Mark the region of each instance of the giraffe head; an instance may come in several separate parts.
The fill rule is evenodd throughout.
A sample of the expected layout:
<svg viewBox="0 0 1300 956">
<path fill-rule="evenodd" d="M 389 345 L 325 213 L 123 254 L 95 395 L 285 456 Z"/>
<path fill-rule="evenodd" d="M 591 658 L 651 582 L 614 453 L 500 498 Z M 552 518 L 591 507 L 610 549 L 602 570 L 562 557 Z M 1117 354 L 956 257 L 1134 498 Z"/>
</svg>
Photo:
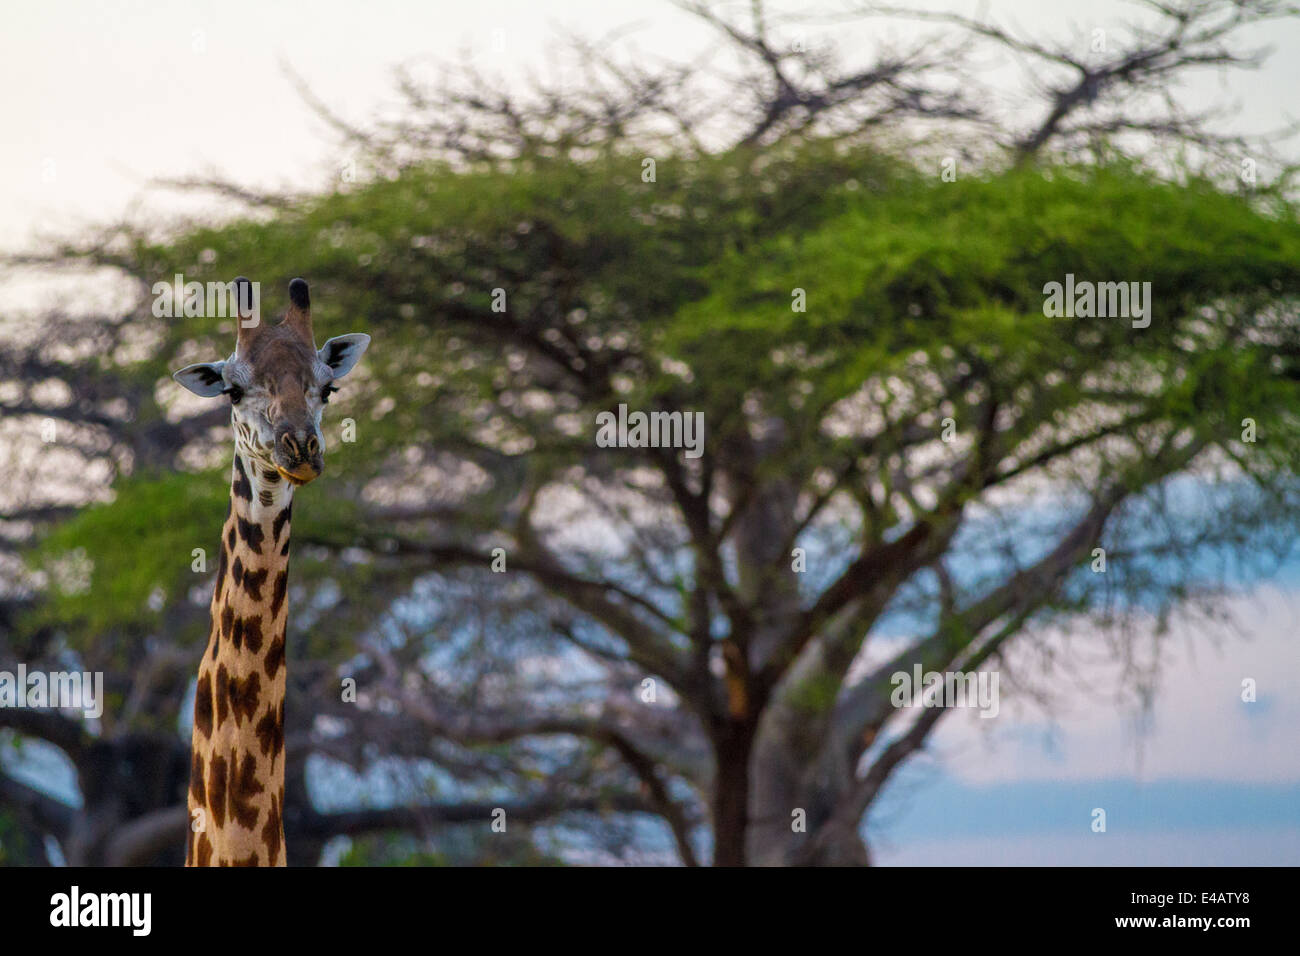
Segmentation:
<svg viewBox="0 0 1300 956">
<path fill-rule="evenodd" d="M 300 485 L 315 479 L 323 469 L 324 440 L 320 427 L 322 412 L 337 379 L 351 371 L 369 344 L 369 335 L 355 332 L 328 339 L 318 351 L 314 344 L 308 283 L 299 277 L 289 283 L 290 306 L 283 320 L 273 326 L 260 321 L 249 281 L 241 276 L 234 281 L 237 320 L 237 349 L 227 360 L 190 365 L 174 373 L 175 380 L 200 397 L 229 396 L 237 451 L 248 461 L 279 472 L 289 482 Z"/>
</svg>

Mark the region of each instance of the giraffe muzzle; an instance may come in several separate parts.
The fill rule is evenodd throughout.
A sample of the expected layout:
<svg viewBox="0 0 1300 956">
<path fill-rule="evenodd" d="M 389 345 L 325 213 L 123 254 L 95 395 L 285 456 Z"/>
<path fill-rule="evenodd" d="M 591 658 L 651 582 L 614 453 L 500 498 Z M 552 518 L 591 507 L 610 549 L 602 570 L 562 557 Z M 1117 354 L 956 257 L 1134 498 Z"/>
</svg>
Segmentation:
<svg viewBox="0 0 1300 956">
<path fill-rule="evenodd" d="M 279 436 L 276 443 L 274 457 L 277 470 L 286 480 L 295 485 L 303 485 L 317 478 L 323 469 L 323 456 L 318 439 L 315 434 L 300 432 L 296 434 L 289 430 L 284 430 Z"/>
</svg>

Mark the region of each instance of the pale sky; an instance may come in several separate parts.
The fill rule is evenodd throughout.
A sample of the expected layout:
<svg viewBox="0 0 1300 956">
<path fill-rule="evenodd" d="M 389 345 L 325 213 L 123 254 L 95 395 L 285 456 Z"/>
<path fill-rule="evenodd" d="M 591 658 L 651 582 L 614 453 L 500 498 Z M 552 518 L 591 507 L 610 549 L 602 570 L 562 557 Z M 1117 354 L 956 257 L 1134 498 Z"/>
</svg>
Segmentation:
<svg viewBox="0 0 1300 956">
<path fill-rule="evenodd" d="M 688 59 L 719 46 L 707 26 L 662 0 L 461 0 L 281 3 L 199 0 L 48 0 L 7 6 L 0 42 L 0 122 L 5 145 L 0 151 L 0 249 L 22 248 L 31 236 L 122 216 L 136 203 L 161 212 L 191 208 L 178 194 L 146 189 L 149 179 L 217 172 L 247 184 L 305 186 L 324 182 L 341 156 L 332 134 L 305 106 L 280 66 L 286 62 L 338 113 L 361 122 L 392 101 L 392 69 L 399 63 L 452 61 L 464 51 L 486 71 L 517 78 L 545 64 L 561 30 L 598 38 L 618 32 L 620 49 L 645 57 Z M 1210 73 L 1195 82 L 1191 103 L 1236 102 L 1242 128 L 1261 130 L 1283 126 L 1300 84 L 1300 23 L 1260 29 L 1251 38 L 1278 48 L 1263 70 L 1221 79 Z M 1082 5 L 1024 0 L 991 0 L 987 7 L 997 22 L 1063 37 L 1109 28 L 1135 4 L 1105 0 Z M 833 37 L 850 61 L 882 40 L 917 28 L 868 21 L 807 30 L 807 38 Z M 786 1 L 768 6 L 787 11 L 836 10 L 845 3 L 798 4 Z M 975 1 L 931 0 L 926 8 L 975 11 Z"/>
<path fill-rule="evenodd" d="M 1239 632 L 1196 633 L 1175 624 L 1165 642 L 1166 663 L 1145 726 L 1139 731 L 1135 711 L 1111 705 L 1113 672 L 1102 666 L 1082 667 L 1079 682 L 1065 682 L 1049 716 L 1013 693 L 1005 693 L 1000 717 L 982 721 L 974 710 L 947 716 L 926 754 L 907 766 L 872 812 L 868 832 L 880 863 L 899 865 L 1297 865 L 1300 860 L 1300 658 L 1295 629 L 1300 603 L 1292 568 L 1283 588 L 1269 584 L 1224 602 L 1241 627 Z M 1106 810 L 1106 833 L 1092 831 L 1092 812 Z M 1242 680 L 1256 681 L 1256 700 L 1242 701 Z M 1088 642 L 1087 633 L 1075 633 L 1076 641 Z"/>
</svg>

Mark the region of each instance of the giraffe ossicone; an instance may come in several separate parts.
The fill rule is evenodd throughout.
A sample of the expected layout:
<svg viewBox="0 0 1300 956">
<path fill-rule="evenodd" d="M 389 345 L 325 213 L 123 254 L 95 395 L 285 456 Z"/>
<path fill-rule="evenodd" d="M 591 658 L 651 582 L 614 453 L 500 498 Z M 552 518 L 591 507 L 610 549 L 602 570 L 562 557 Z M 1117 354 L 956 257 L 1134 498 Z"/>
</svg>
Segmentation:
<svg viewBox="0 0 1300 956">
<path fill-rule="evenodd" d="M 287 575 L 293 491 L 321 474 L 325 445 L 320 419 L 336 380 L 350 372 L 369 344 L 369 335 L 354 333 L 331 338 L 318 349 L 314 345 L 308 284 L 300 277 L 289 282 L 290 305 L 282 321 L 273 325 L 261 322 L 248 279 L 236 278 L 237 348 L 226 360 L 187 366 L 172 376 L 184 387 L 203 397 L 227 396 L 231 404 L 235 446 L 229 510 L 223 527 L 208 642 L 199 667 L 194 709 L 186 866 L 284 866 L 284 705 L 286 674 Z"/>
</svg>

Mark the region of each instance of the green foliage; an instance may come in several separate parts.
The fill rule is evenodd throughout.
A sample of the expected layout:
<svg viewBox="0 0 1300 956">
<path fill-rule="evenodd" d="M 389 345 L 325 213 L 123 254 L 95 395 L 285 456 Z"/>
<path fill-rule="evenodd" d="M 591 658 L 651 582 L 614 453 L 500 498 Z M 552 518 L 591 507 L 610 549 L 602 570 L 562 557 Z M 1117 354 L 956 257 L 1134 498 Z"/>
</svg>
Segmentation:
<svg viewBox="0 0 1300 956">
<path fill-rule="evenodd" d="M 33 865 L 40 850 L 32 845 L 39 837 L 22 827 L 16 814 L 0 807 L 0 866 L 16 866 Z"/>
<path fill-rule="evenodd" d="M 361 327 L 375 335 L 365 382 L 349 383 L 330 415 L 356 415 L 361 426 L 346 467 L 359 479 L 382 472 L 393 450 L 414 445 L 466 449 L 467 434 L 491 421 L 543 461 L 549 450 L 571 459 L 576 444 L 553 430 L 554 410 L 532 415 L 497 400 L 531 383 L 505 365 L 520 336 L 568 325 L 577 339 L 619 344 L 648 357 L 616 400 L 649 403 L 658 395 L 708 413 L 713 434 L 735 424 L 745 391 L 762 382 L 767 410 L 784 417 L 795 432 L 872 375 L 895 373 L 921 352 L 979 358 L 997 367 L 1009 388 L 1055 369 L 1126 365 L 1128 375 L 1169 375 L 1195 368 L 1232 379 L 1204 385 L 1254 409 L 1279 398 L 1255 361 L 1206 362 L 1220 342 L 1184 342 L 1188 309 L 1263 290 L 1282 296 L 1296 293 L 1300 233 L 1289 205 L 1270 210 L 1197 181 L 1171 185 L 1129 168 L 1022 170 L 944 182 L 872 151 L 837 151 L 820 144 L 761 158 L 744 151 L 683 163 L 662 159 L 655 184 L 641 182 L 639 156 L 613 156 L 590 163 L 539 162 L 512 172 L 456 172 L 439 165 L 412 168 L 401 176 L 315 199 L 272 220 L 198 230 L 164 251 L 166 267 L 204 281 L 244 271 L 265 281 L 264 300 L 272 310 L 289 275 L 311 276 L 320 337 Z M 1089 326 L 1042 316 L 1043 285 L 1069 272 L 1080 279 L 1152 282 L 1154 327 L 1138 333 L 1119 321 Z M 205 340 L 213 357 L 228 352 L 230 329 L 205 319 L 182 319 L 169 328 L 175 342 Z M 689 384 L 661 369 L 657 357 L 683 359 L 695 373 Z M 1168 396 L 1171 403 L 1193 401 L 1202 382 L 1192 380 Z M 508 317 L 491 311 L 493 289 L 508 293 Z M 800 287 L 809 297 L 806 313 L 791 310 L 791 292 Z M 616 395 L 607 393 L 585 413 L 607 407 Z M 1060 407 L 1079 397 L 1062 390 Z"/>
<path fill-rule="evenodd" d="M 510 377 L 500 369 L 511 334 L 490 309 L 493 288 L 507 290 L 509 314 L 525 326 L 553 325 L 580 309 L 576 333 L 606 340 L 615 335 L 688 361 L 696 371 L 694 389 L 646 367 L 642 386 L 683 394 L 724 416 L 754 379 L 778 384 L 792 372 L 773 363 L 772 351 L 794 345 L 826 358 L 816 382 L 822 399 L 844 394 L 871 374 L 897 366 L 916 349 L 965 348 L 1025 370 L 1061 360 L 1057 347 L 1077 339 L 1070 321 L 1042 317 L 1042 284 L 1066 276 L 1153 282 L 1156 328 L 1136 337 L 1114 322 L 1104 341 L 1079 340 L 1080 348 L 1152 353 L 1169 347 L 1170 318 L 1186 306 L 1261 289 L 1295 292 L 1298 232 L 1292 210 L 1271 216 L 1204 183 L 1168 184 L 1127 169 L 1020 171 L 943 183 L 869 151 L 841 155 L 820 145 L 762 162 L 743 152 L 680 164 L 660 161 L 657 183 L 642 183 L 635 155 L 585 165 L 553 162 L 509 173 L 457 173 L 440 166 L 413 168 L 397 179 L 323 197 L 275 219 L 196 231 L 167 251 L 167 266 L 205 282 L 240 270 L 263 280 L 271 309 L 290 275 L 311 275 L 321 336 L 363 326 L 378 338 L 367 363 L 379 380 L 368 404 L 388 395 L 398 405 L 363 422 L 358 458 L 370 460 L 396 444 L 459 439 Z M 230 329 L 205 319 L 182 319 L 169 327 L 175 341 L 208 340 L 214 356 L 228 352 Z M 789 308 L 793 288 L 806 289 L 810 307 L 802 314 Z"/>
<path fill-rule="evenodd" d="M 117 482 L 112 501 L 88 506 L 43 539 L 30 556 L 32 565 L 52 576 L 47 600 L 37 608 L 35 623 L 65 626 L 76 643 L 100 634 L 122 631 L 138 633 L 159 624 L 168 605 L 188 600 L 188 589 L 211 579 L 218 550 L 218 536 L 228 502 L 228 480 L 212 472 L 155 476 L 136 476 Z M 191 569 L 195 547 L 205 550 L 206 573 L 198 574 Z"/>
<path fill-rule="evenodd" d="M 1201 182 L 1174 186 L 1125 170 L 1056 170 L 1049 174 L 1032 169 L 950 183 L 916 180 L 887 194 L 852 193 L 846 210 L 804 233 L 778 236 L 748 253 L 716 262 L 707 296 L 683 308 L 669 326 L 664 347 L 688 357 L 697 377 L 719 392 L 721 402 L 736 402 L 736 390 L 761 380 L 770 394 L 774 383 L 806 376 L 797 365 L 781 361 L 777 351 L 796 343 L 818 358 L 815 390 L 805 407 L 818 412 L 874 375 L 900 373 L 920 349 L 934 357 L 955 352 L 980 357 L 1010 383 L 1033 380 L 1049 369 L 1136 362 L 1157 373 L 1205 366 L 1219 343 L 1207 337 L 1196 350 L 1177 340 L 1190 309 L 1264 289 L 1281 297 L 1300 293 L 1300 229 L 1292 212 L 1285 219 L 1263 214 L 1242 197 L 1224 194 Z M 1044 283 L 1063 280 L 1068 272 L 1079 280 L 1151 282 L 1154 308 L 1152 328 L 1136 331 L 1123 321 L 1044 317 Z M 796 287 L 808 291 L 807 313 L 792 311 L 790 293 Z M 1231 392 L 1259 409 L 1259 388 Z M 783 406 L 780 413 L 799 418 L 799 409 Z"/>
</svg>

